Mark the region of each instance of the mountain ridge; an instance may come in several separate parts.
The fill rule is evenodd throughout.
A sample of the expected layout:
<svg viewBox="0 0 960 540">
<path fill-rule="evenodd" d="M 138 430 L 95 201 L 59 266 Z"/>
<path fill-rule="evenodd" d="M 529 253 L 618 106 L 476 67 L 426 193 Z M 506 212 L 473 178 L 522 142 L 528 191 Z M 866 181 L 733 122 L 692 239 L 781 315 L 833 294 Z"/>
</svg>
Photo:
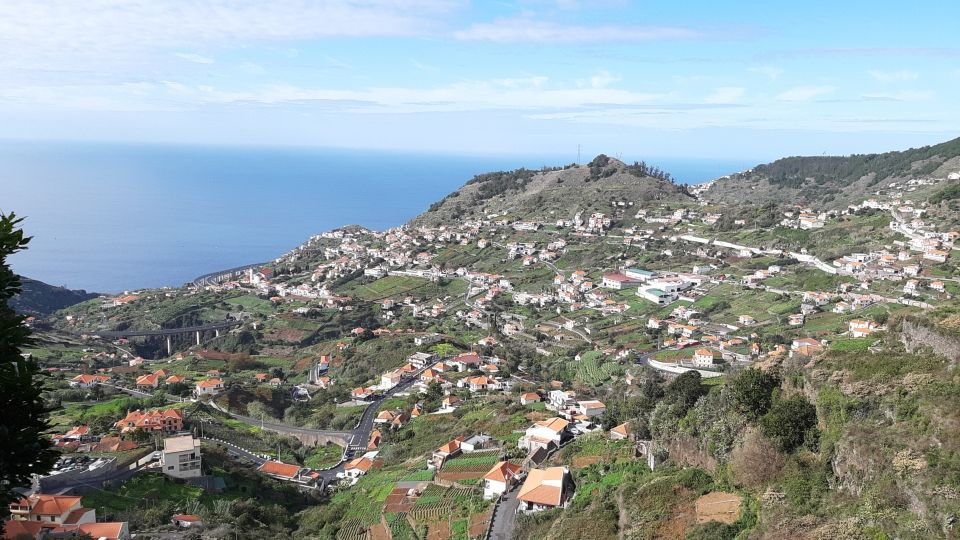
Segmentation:
<svg viewBox="0 0 960 540">
<path fill-rule="evenodd" d="M 815 204 L 831 207 L 842 207 L 869 194 L 885 188 L 890 182 L 916 177 L 942 178 L 960 170 L 960 137 L 942 143 L 910 149 L 868 154 L 853 154 L 845 156 L 793 156 L 781 158 L 745 171 L 716 179 L 693 188 L 707 200 L 715 203 L 738 204 L 746 201 Z"/>
<path fill-rule="evenodd" d="M 78 289 L 74 290 L 63 286 L 54 286 L 38 280 L 20 276 L 22 284 L 21 293 L 11 298 L 9 304 L 15 311 L 21 314 L 37 316 L 44 316 L 49 315 L 56 311 L 99 296 L 99 293 L 93 293 Z"/>
</svg>

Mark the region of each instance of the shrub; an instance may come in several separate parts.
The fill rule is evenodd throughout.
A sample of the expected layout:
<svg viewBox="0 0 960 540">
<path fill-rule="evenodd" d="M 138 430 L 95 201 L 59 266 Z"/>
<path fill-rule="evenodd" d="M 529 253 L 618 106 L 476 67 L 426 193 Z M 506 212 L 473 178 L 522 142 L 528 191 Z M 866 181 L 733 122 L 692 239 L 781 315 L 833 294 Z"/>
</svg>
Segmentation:
<svg viewBox="0 0 960 540">
<path fill-rule="evenodd" d="M 753 418 L 758 418 L 768 411 L 772 403 L 772 394 L 779 384 L 777 377 L 754 368 L 744 371 L 727 384 L 737 409 Z"/>
</svg>

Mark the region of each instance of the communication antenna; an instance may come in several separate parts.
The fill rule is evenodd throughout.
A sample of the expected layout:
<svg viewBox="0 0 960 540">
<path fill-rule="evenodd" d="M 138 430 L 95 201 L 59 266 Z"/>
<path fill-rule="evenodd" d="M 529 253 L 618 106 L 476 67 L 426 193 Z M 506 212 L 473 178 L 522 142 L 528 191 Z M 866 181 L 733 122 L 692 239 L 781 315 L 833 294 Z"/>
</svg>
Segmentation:
<svg viewBox="0 0 960 540">
<path fill-rule="evenodd" d="M 581 159 L 581 146 L 582 145 L 578 144 L 577 153 L 577 163 L 579 166 Z"/>
</svg>

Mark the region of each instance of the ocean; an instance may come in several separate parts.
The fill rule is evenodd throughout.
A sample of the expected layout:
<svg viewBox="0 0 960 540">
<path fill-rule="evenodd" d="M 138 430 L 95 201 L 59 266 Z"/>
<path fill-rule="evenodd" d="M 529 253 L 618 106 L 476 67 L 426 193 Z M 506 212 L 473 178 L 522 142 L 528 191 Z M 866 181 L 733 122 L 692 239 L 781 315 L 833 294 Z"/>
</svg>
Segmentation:
<svg viewBox="0 0 960 540">
<path fill-rule="evenodd" d="M 204 273 L 274 259 L 314 234 L 352 223 L 379 230 L 402 224 L 476 174 L 497 170 L 560 165 L 574 161 L 568 157 L 461 156 L 315 148 L 234 147 L 96 143 L 4 142 L 0 144 L 0 211 L 24 217 L 23 228 L 33 238 L 27 250 L 10 258 L 13 269 L 20 274 L 52 284 L 101 292 L 118 292 L 137 288 L 181 285 Z M 643 159 L 670 172 L 683 183 L 697 183 L 750 167 L 755 163 L 744 160 Z"/>
</svg>

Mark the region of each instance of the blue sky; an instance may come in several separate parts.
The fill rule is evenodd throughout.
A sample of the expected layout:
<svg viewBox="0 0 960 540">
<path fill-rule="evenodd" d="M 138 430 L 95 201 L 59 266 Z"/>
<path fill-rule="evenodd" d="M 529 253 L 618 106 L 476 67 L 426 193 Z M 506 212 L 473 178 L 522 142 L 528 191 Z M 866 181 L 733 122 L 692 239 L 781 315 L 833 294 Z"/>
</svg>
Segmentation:
<svg viewBox="0 0 960 540">
<path fill-rule="evenodd" d="M 960 2 L 808 2 L 779 5 L 771 2 L 693 2 L 396 0 L 318 1 L 6 0 L 0 4 L 0 138 L 320 146 L 489 154 L 573 155 L 580 143 L 586 156 L 601 152 L 640 156 L 769 159 L 784 155 L 881 151 L 938 142 L 960 136 L 960 46 L 956 41 Z"/>
</svg>

